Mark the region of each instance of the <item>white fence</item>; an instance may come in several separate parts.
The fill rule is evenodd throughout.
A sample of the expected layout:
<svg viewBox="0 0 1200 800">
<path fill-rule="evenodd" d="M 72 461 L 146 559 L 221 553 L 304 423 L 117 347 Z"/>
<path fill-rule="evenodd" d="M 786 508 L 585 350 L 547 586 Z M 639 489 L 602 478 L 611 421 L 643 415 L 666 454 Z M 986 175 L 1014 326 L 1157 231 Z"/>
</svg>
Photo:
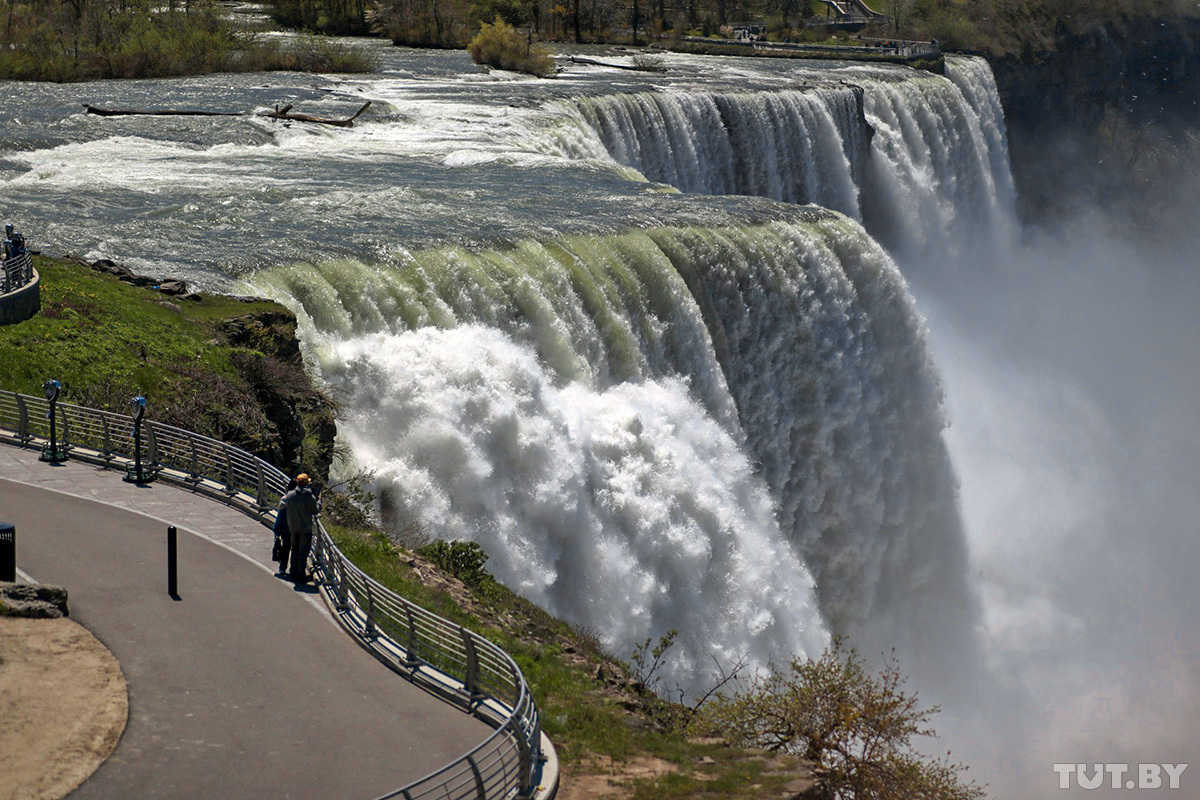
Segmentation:
<svg viewBox="0 0 1200 800">
<path fill-rule="evenodd" d="M 539 713 L 522 673 L 508 654 L 480 635 L 413 604 L 362 572 L 337 548 L 323 526 L 319 525 L 312 550 L 317 581 L 348 631 L 394 669 L 493 724 L 497 729 L 482 743 L 452 763 L 411 784 L 392 791 L 381 798 L 472 800 L 533 797 L 542 757 Z M 145 419 L 142 426 L 142 460 L 146 471 L 159 479 L 184 484 L 244 510 L 269 524 L 289 478 L 275 467 L 236 447 L 181 429 Z M 134 460 L 134 428 L 130 416 L 59 402 L 56 408 L 56 441 L 73 459 L 123 468 Z M 48 400 L 0 390 L 0 441 L 36 447 L 51 438 Z"/>
</svg>

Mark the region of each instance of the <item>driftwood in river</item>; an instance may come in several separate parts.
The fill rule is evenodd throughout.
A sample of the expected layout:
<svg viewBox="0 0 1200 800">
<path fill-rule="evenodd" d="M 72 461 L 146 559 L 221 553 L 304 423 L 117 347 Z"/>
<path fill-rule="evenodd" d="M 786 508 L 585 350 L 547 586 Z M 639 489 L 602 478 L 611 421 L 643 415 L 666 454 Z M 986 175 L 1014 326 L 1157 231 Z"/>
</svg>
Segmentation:
<svg viewBox="0 0 1200 800">
<path fill-rule="evenodd" d="M 651 63 L 627 65 L 601 61 L 573 55 L 570 58 L 571 63 L 598 66 L 618 69 L 630 71 L 653 72 L 662 72 L 666 69 L 657 63 Z"/>
<path fill-rule="evenodd" d="M 352 127 L 354 120 L 364 112 L 371 105 L 371 101 L 366 101 L 360 109 L 351 117 L 344 119 L 331 119 L 290 112 L 293 106 L 289 104 L 281 108 L 277 106 L 274 112 L 267 112 L 259 115 L 267 118 L 306 122 L 331 125 L 342 127 Z"/>
<path fill-rule="evenodd" d="M 251 112 L 226 112 L 218 111 L 169 109 L 155 110 L 123 109 L 106 109 L 84 103 L 87 113 L 102 116 L 146 115 L 151 116 L 248 116 Z M 333 119 L 292 112 L 293 105 L 289 104 L 282 107 L 277 106 L 274 111 L 257 113 L 253 115 L 279 120 L 296 121 L 345 127 L 352 127 L 354 121 L 372 104 L 368 100 L 353 116 L 343 119 Z"/>
<path fill-rule="evenodd" d="M 85 103 L 84 106 L 89 114 L 108 117 L 113 116 L 140 115 L 165 116 L 245 116 L 244 112 L 226 112 L 195 110 L 178 110 L 174 109 L 152 110 L 118 109 L 107 109 L 94 106 Z"/>
</svg>

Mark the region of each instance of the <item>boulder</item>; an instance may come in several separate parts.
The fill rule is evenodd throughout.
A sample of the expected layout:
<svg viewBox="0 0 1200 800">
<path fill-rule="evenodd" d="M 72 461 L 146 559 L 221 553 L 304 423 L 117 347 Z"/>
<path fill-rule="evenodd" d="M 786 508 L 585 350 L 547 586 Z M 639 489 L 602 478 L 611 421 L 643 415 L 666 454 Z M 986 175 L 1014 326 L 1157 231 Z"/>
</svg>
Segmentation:
<svg viewBox="0 0 1200 800">
<path fill-rule="evenodd" d="M 176 295 L 180 296 L 189 294 L 186 282 L 182 280 L 174 279 L 165 279 L 155 287 L 159 291 L 168 295 Z"/>
</svg>

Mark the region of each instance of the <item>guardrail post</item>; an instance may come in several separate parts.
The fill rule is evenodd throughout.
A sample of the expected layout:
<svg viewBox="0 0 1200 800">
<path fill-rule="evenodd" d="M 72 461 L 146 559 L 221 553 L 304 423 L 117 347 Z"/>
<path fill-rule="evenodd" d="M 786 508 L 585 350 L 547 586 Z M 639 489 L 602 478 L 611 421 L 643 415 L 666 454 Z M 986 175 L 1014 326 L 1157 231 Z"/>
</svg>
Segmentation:
<svg viewBox="0 0 1200 800">
<path fill-rule="evenodd" d="M 414 617 L 410 606 L 406 603 L 405 608 L 408 630 L 405 657 L 405 665 L 411 667 L 415 667 L 419 665 L 421 660 L 416 653 L 417 641 Z"/>
<path fill-rule="evenodd" d="M 316 528 L 314 528 L 311 551 L 312 562 L 315 571 L 325 574 L 326 570 L 325 549 L 325 541 L 318 519 Z M 260 512 L 265 510 L 260 504 L 259 508 Z"/>
<path fill-rule="evenodd" d="M 233 467 L 233 460 L 230 446 L 226 444 L 223 451 L 225 456 L 225 490 L 227 494 L 235 494 L 236 490 L 234 486 Z"/>
<path fill-rule="evenodd" d="M 339 559 L 337 562 L 337 582 L 336 589 L 338 610 L 343 611 L 349 609 L 348 594 L 348 582 L 346 578 L 344 562 Z"/>
<path fill-rule="evenodd" d="M 475 779 L 478 800 L 487 800 L 485 787 L 481 772 L 472 754 L 468 754 L 467 760 Z"/>
<path fill-rule="evenodd" d="M 266 497 L 267 490 L 265 477 L 263 469 L 263 464 L 261 460 L 256 457 L 255 461 L 257 476 L 257 504 L 260 512 L 268 509 Z"/>
<path fill-rule="evenodd" d="M 14 396 L 18 407 L 18 437 L 20 441 L 25 442 L 31 438 L 29 431 L 28 412 L 26 405 L 22 396 L 18 393 L 14 392 Z"/>
<path fill-rule="evenodd" d="M 203 479 L 199 472 L 198 452 L 195 438 L 190 435 L 188 439 L 190 448 L 190 467 L 189 474 L 186 480 L 192 483 L 200 483 Z"/>
<path fill-rule="evenodd" d="M 365 634 L 367 638 L 375 638 L 377 634 L 374 621 L 374 601 L 370 584 L 368 581 L 365 585 L 367 604 Z"/>
<path fill-rule="evenodd" d="M 113 457 L 110 428 L 109 422 L 107 416 L 101 415 L 101 419 L 103 434 L 103 449 L 101 454 L 106 462 L 110 462 Z"/>
<path fill-rule="evenodd" d="M 65 408 L 59 408 L 58 413 L 61 419 L 62 425 L 62 431 L 58 441 L 65 452 L 70 449 L 70 439 L 71 431 L 70 420 Z"/>
<path fill-rule="evenodd" d="M 516 724 L 515 717 L 512 721 L 514 738 L 518 746 L 519 757 L 518 790 L 518 797 L 531 797 L 533 793 L 533 754 L 530 744 Z M 540 737 L 540 733 L 534 734 Z"/>
<path fill-rule="evenodd" d="M 475 642 L 467 629 L 460 627 L 459 630 L 465 646 L 467 658 L 466 671 L 464 685 L 472 700 L 478 699 L 484 695 L 478 690 L 478 659 Z"/>
</svg>

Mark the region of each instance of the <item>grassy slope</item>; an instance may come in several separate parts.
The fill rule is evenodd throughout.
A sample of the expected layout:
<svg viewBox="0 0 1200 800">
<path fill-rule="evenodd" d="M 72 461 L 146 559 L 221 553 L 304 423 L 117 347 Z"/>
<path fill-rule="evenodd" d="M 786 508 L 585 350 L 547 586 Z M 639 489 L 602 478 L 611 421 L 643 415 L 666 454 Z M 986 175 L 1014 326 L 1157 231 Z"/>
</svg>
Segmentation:
<svg viewBox="0 0 1200 800">
<path fill-rule="evenodd" d="M 571 627 L 491 580 L 469 588 L 419 556 L 395 546 L 381 532 L 330 525 L 331 535 L 350 559 L 385 585 L 441 615 L 488 637 L 511 654 L 528 680 L 541 711 L 543 730 L 551 737 L 563 766 L 564 790 L 558 795 L 566 800 L 579 796 L 571 788 L 600 775 L 614 777 L 619 789 L 614 796 L 650 800 L 697 798 L 794 798 L 811 775 L 801 759 L 733 748 L 716 741 L 694 740 L 662 723 L 649 708 L 658 702 L 640 693 L 625 664 L 605 653 L 591 632 Z M 621 765 L 660 761 L 664 772 L 641 778 Z"/>
<path fill-rule="evenodd" d="M 64 399 L 71 399 L 80 392 L 92 395 L 114 384 L 130 392 L 141 389 L 152 406 L 158 397 L 180 389 L 185 375 L 197 369 L 233 379 L 238 375 L 230 360 L 231 350 L 220 345 L 214 323 L 255 312 L 282 309 L 268 301 L 249 303 L 218 296 L 205 296 L 202 302 L 180 301 L 147 288 L 135 287 L 68 261 L 35 256 L 35 265 L 41 276 L 41 313 L 21 324 L 0 327 L 0 387 L 40 395 L 43 380 L 56 377 L 64 383 Z"/>
</svg>

